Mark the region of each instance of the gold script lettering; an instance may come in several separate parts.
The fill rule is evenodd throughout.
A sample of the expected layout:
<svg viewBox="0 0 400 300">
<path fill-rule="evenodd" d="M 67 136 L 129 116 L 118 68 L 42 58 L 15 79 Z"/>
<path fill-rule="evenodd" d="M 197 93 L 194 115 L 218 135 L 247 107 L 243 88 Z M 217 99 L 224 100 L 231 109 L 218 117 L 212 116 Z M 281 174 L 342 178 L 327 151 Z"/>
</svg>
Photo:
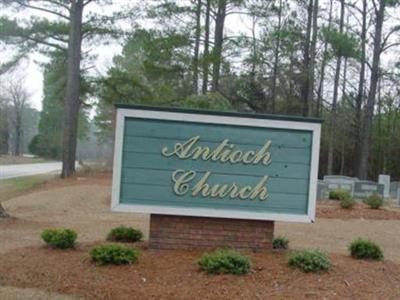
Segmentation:
<svg viewBox="0 0 400 300">
<path fill-rule="evenodd" d="M 235 182 L 230 185 L 226 184 L 216 184 L 212 186 L 208 183 L 212 173 L 208 171 L 202 176 L 192 188 L 188 185 L 193 181 L 196 176 L 196 172 L 191 170 L 187 171 L 179 169 L 172 173 L 173 189 L 176 195 L 182 196 L 189 194 L 193 197 L 200 196 L 204 197 L 221 198 L 228 197 L 232 199 L 238 198 L 244 200 L 248 199 L 253 200 L 257 199 L 264 200 L 268 198 L 268 191 L 266 185 L 269 176 L 265 176 L 253 187 L 249 185 L 240 187 Z"/>
<path fill-rule="evenodd" d="M 268 166 L 271 162 L 271 155 L 270 153 L 271 141 L 267 141 L 262 148 L 257 150 L 258 151 L 250 150 L 245 152 L 241 150 L 236 150 L 234 145 L 227 139 L 225 139 L 221 142 L 213 149 L 207 146 L 201 146 L 197 144 L 200 140 L 200 136 L 194 136 L 182 143 L 175 143 L 172 151 L 166 146 L 161 149 L 162 156 L 168 157 L 175 156 L 181 159 L 190 159 L 196 160 L 200 159 L 206 161 L 210 160 L 212 161 L 229 162 L 233 164 L 239 163 L 248 164 L 257 164 L 261 163 Z"/>
</svg>

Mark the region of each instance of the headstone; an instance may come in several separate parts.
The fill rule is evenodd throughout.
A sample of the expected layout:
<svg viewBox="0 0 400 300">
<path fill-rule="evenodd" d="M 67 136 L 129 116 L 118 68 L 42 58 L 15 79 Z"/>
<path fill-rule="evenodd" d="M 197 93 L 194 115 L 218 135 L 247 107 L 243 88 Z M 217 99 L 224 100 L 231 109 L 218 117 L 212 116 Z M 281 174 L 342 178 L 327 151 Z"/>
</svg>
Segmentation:
<svg viewBox="0 0 400 300">
<path fill-rule="evenodd" d="M 397 199 L 397 192 L 400 188 L 400 181 L 395 181 L 390 183 L 390 197 L 394 199 Z"/>
<path fill-rule="evenodd" d="M 324 176 L 324 181 L 327 185 L 328 187 L 328 191 L 336 190 L 339 189 L 348 191 L 352 196 L 354 193 L 354 183 L 358 181 L 358 179 L 353 177 L 342 176 L 334 175 L 330 175 L 328 176 Z"/>
<path fill-rule="evenodd" d="M 320 180 L 318 180 L 317 187 L 317 200 L 323 200 L 327 198 L 328 198 L 328 186 L 324 181 Z"/>
<path fill-rule="evenodd" d="M 354 183 L 354 196 L 359 197 L 367 197 L 375 193 L 383 197 L 384 193 L 384 185 L 371 181 L 359 181 Z"/>
<path fill-rule="evenodd" d="M 397 203 L 399 207 L 400 205 L 400 188 L 398 188 L 397 193 Z"/>
<path fill-rule="evenodd" d="M 329 183 L 348 184 L 352 184 L 355 182 L 359 181 L 359 179 L 354 177 L 343 176 L 339 175 L 328 175 L 324 176 L 324 182 Z"/>
<path fill-rule="evenodd" d="M 379 184 L 383 184 L 384 186 L 383 197 L 385 198 L 389 198 L 390 194 L 390 175 L 388 175 L 380 174 L 379 177 L 379 181 L 378 179 Z"/>
</svg>

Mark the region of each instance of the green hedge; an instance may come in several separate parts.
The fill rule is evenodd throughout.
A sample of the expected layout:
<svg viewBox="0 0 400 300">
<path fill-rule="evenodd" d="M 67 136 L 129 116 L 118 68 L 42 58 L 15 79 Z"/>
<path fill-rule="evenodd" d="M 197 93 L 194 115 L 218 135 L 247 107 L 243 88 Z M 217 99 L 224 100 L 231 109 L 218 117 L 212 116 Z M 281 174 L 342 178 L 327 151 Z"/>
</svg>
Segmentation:
<svg viewBox="0 0 400 300">
<path fill-rule="evenodd" d="M 77 233 L 74 231 L 70 229 L 58 228 L 53 228 L 49 229 L 42 230 L 41 237 L 45 243 L 49 246 L 56 248 L 65 249 L 74 247 L 76 239 L 77 239 Z"/>
<path fill-rule="evenodd" d="M 103 245 L 97 246 L 91 249 L 90 254 L 92 261 L 103 265 L 106 264 L 113 264 L 117 265 L 134 263 L 138 260 L 139 250 L 135 248 L 131 248 L 123 245 L 115 244 L 107 244 Z"/>
<path fill-rule="evenodd" d="M 109 233 L 106 238 L 111 241 L 122 242 L 137 242 L 142 240 L 143 238 L 143 234 L 141 231 L 131 227 L 119 226 L 120 227 L 113 228 Z"/>
<path fill-rule="evenodd" d="M 289 240 L 285 237 L 280 236 L 273 238 L 272 245 L 273 249 L 288 249 Z"/>
<path fill-rule="evenodd" d="M 323 252 L 316 250 L 310 251 L 304 250 L 302 251 L 297 251 L 291 255 L 288 262 L 289 266 L 298 268 L 306 272 L 317 272 L 330 269 L 331 265 L 330 261 L 327 255 Z"/>
<path fill-rule="evenodd" d="M 350 255 L 355 258 L 360 259 L 382 260 L 384 257 L 382 249 L 375 243 L 369 240 L 359 238 L 359 239 L 354 240 L 349 246 Z"/>
<path fill-rule="evenodd" d="M 379 209 L 383 204 L 383 198 L 377 194 L 374 194 L 368 197 L 364 200 L 364 203 L 370 206 L 370 208 L 375 209 Z"/>
<path fill-rule="evenodd" d="M 205 254 L 200 258 L 199 264 L 201 268 L 209 273 L 213 274 L 217 274 L 228 273 L 238 275 L 243 275 L 248 273 L 251 267 L 251 262 L 249 258 L 235 251 L 229 250 L 218 250 L 213 253 L 209 254 Z"/>
</svg>

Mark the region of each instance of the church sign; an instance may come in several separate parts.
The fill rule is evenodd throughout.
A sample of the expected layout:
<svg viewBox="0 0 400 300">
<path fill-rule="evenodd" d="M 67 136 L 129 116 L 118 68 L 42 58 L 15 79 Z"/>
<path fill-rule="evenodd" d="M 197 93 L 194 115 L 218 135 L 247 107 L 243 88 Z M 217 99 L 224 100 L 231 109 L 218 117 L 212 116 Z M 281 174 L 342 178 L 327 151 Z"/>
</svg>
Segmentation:
<svg viewBox="0 0 400 300">
<path fill-rule="evenodd" d="M 113 211 L 148 213 L 152 214 L 280 221 L 313 222 L 315 218 L 315 207 L 320 137 L 320 120 L 294 117 L 283 117 L 243 113 L 232 113 L 119 105 L 116 114 L 116 128 L 112 201 Z"/>
</svg>

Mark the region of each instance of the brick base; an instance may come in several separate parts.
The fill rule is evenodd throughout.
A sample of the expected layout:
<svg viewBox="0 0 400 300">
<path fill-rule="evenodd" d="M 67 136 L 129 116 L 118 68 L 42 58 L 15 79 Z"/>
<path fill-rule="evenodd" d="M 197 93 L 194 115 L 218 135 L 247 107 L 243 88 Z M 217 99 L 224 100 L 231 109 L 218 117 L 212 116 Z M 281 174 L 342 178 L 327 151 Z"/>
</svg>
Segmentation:
<svg viewBox="0 0 400 300">
<path fill-rule="evenodd" d="M 241 250 L 266 251 L 271 249 L 274 230 L 274 221 L 244 220 L 220 218 L 181 216 L 160 215 L 152 214 L 150 218 L 150 230 L 149 247 L 153 249 L 203 250 L 210 250 L 218 248 L 231 248 Z"/>
</svg>

